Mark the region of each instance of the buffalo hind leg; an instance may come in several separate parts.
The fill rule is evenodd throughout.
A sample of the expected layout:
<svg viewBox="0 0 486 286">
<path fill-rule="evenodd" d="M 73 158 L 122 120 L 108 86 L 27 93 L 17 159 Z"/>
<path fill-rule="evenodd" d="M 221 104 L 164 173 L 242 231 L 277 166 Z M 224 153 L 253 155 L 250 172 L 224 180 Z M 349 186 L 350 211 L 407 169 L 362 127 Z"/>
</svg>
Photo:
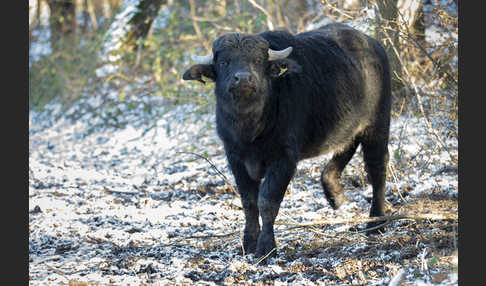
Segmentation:
<svg viewBox="0 0 486 286">
<path fill-rule="evenodd" d="M 386 184 L 386 170 L 389 159 L 387 144 L 387 139 L 382 139 L 384 140 L 362 143 L 363 151 L 363 157 L 368 177 L 372 185 L 373 195 L 370 212 L 370 217 L 384 216 L 385 182 Z M 367 228 L 374 228 L 384 222 L 371 222 L 367 224 Z M 377 233 L 384 230 L 382 227 L 368 231 L 368 233 Z"/>
<path fill-rule="evenodd" d="M 327 199 L 332 208 L 336 210 L 340 207 L 345 200 L 344 193 L 344 189 L 339 180 L 343 170 L 354 154 L 359 144 L 358 140 L 355 140 L 352 144 L 343 151 L 339 153 L 334 154 L 331 160 L 324 169 L 321 174 L 321 182 Z"/>
</svg>

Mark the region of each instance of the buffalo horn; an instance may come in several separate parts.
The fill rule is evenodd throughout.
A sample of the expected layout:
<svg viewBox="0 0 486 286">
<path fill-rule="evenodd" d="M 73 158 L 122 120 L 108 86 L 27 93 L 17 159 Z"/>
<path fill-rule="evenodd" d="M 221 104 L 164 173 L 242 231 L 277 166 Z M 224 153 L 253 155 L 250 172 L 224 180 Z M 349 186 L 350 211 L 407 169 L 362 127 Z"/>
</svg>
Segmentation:
<svg viewBox="0 0 486 286">
<path fill-rule="evenodd" d="M 292 47 L 288 47 L 288 48 L 281 50 L 278 51 L 270 49 L 269 47 L 268 52 L 268 60 L 271 61 L 275 60 L 282 59 L 286 58 L 291 53 L 293 49 Z"/>
<path fill-rule="evenodd" d="M 213 60 L 213 53 L 211 53 L 205 56 L 201 56 L 193 55 L 192 56 L 193 61 L 194 61 L 199 64 L 211 64 Z"/>
</svg>

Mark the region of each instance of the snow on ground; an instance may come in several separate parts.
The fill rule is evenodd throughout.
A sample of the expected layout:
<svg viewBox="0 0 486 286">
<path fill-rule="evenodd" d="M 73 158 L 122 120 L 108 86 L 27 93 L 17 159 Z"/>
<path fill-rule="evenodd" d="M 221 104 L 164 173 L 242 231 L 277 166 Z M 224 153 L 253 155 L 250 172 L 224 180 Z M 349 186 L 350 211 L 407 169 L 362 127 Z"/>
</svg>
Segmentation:
<svg viewBox="0 0 486 286">
<path fill-rule="evenodd" d="M 350 230 L 351 224 L 339 224 L 313 228 L 291 228 L 282 224 L 276 225 L 277 257 L 269 259 L 268 265 L 258 264 L 253 255 L 241 255 L 240 236 L 244 222 L 241 204 L 219 171 L 233 184 L 233 178 L 227 167 L 221 142 L 215 133 L 213 112 L 203 112 L 195 106 L 189 104 L 170 108 L 159 106 L 162 115 L 150 124 L 128 124 L 125 128 L 88 132 L 93 122 L 85 118 L 72 122 L 62 116 L 57 119 L 30 111 L 29 126 L 29 285 L 57 285 L 70 282 L 85 282 L 92 285 L 195 285 L 248 284 L 254 283 L 282 285 L 338 285 L 349 284 L 386 285 L 397 274 L 410 285 L 457 285 L 457 248 L 455 244 L 457 221 L 437 228 L 432 223 L 422 230 L 419 222 L 397 221 L 388 226 L 389 234 L 370 238 Z M 447 152 L 438 149 L 423 120 L 405 116 L 393 119 L 390 143 L 390 155 L 394 173 L 387 178 L 388 211 L 399 212 L 416 203 L 423 202 L 414 211 L 422 213 L 430 211 L 429 203 L 441 202 L 442 212 L 457 213 L 457 169 L 451 166 Z M 301 223 L 329 219 L 368 217 L 372 187 L 367 184 L 359 150 L 345 170 L 342 178 L 348 200 L 338 211 L 332 211 L 319 184 L 320 171 L 330 155 L 302 161 L 280 209 L 277 221 Z M 448 138 L 447 144 L 457 157 L 457 141 Z M 219 170 L 214 169 L 210 163 L 195 154 L 208 158 Z M 443 235 L 429 240 L 429 235 Z M 429 195 L 438 200 L 426 200 Z"/>
</svg>

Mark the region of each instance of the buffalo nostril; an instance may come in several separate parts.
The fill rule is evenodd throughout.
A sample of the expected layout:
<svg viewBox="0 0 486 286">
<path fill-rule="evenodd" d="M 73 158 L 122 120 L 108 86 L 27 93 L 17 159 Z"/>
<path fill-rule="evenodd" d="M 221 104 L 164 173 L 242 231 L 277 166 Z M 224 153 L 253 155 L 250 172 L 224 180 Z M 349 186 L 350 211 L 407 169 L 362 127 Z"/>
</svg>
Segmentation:
<svg viewBox="0 0 486 286">
<path fill-rule="evenodd" d="M 234 82 L 235 84 L 246 83 L 252 83 L 253 79 L 252 75 L 248 72 L 236 72 L 234 76 Z"/>
</svg>

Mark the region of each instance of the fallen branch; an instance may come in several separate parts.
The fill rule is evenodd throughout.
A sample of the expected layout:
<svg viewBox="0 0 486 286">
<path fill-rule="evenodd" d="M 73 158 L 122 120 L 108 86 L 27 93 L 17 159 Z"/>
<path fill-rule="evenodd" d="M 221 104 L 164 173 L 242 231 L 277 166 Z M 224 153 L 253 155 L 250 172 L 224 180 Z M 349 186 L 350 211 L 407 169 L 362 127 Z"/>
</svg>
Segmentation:
<svg viewBox="0 0 486 286">
<path fill-rule="evenodd" d="M 297 228 L 317 226 L 325 225 L 344 224 L 354 223 L 383 222 L 383 224 L 375 227 L 363 230 L 364 231 L 372 230 L 383 226 L 390 223 L 391 221 L 400 220 L 430 220 L 434 221 L 441 220 L 458 220 L 457 214 L 418 214 L 414 215 L 404 214 L 397 214 L 397 215 L 363 218 L 340 219 L 330 220 L 324 220 L 304 223 L 276 221 L 274 225 L 279 225 L 292 226 L 281 231 L 293 230 Z M 201 236 L 195 235 L 191 236 L 181 237 L 177 240 L 192 239 L 201 239 L 218 238 L 232 236 L 240 233 L 238 231 L 230 233 L 217 235 L 207 235 Z"/>
<path fill-rule="evenodd" d="M 343 224 L 356 223 L 356 224 L 372 222 L 383 222 L 383 223 L 373 227 L 364 229 L 356 232 L 360 233 L 369 231 L 383 227 L 396 220 L 430 220 L 434 221 L 439 220 L 458 220 L 457 214 L 418 214 L 416 215 L 402 214 L 397 215 L 383 216 L 378 217 L 345 219 L 329 220 L 304 223 L 284 222 L 279 221 L 275 222 L 275 225 L 285 225 L 291 227 L 279 230 L 282 231 L 287 231 L 299 228 L 312 227 L 317 226 L 337 224 Z M 194 235 L 176 238 L 178 239 L 168 244 L 158 245 L 163 247 L 176 246 L 186 246 L 178 244 L 182 241 L 192 239 L 209 239 L 229 237 L 240 234 L 239 231 L 229 233 L 216 235 Z M 277 249 L 273 248 L 268 254 L 257 261 L 255 265 L 259 264 L 274 252 Z M 244 248 L 243 250 L 243 255 L 245 255 Z M 240 244 L 241 242 L 241 236 L 240 238 Z"/>
<path fill-rule="evenodd" d="M 135 192 L 121 191 L 117 191 L 109 189 L 106 187 L 104 187 L 103 191 L 110 194 L 114 194 L 131 195 L 142 195 L 145 193 L 139 192 Z"/>
<path fill-rule="evenodd" d="M 187 245 L 185 244 L 178 244 L 181 242 L 186 240 L 195 239 L 206 239 L 223 238 L 232 236 L 241 233 L 239 231 L 228 233 L 227 234 L 213 235 L 195 235 L 189 236 L 179 237 L 170 243 L 158 245 L 162 247 L 168 247 L 175 246 L 182 247 Z"/>
<path fill-rule="evenodd" d="M 386 221 L 405 220 L 458 220 L 457 214 L 419 214 L 415 215 L 403 214 L 398 215 L 382 216 L 378 217 L 362 218 L 343 219 L 319 221 L 313 222 L 303 223 L 281 222 L 275 222 L 276 225 L 283 225 L 299 227 L 308 227 L 322 225 L 346 224 L 351 223 L 357 223 L 380 222 Z"/>
<path fill-rule="evenodd" d="M 217 235 L 196 235 L 181 237 L 180 240 L 189 239 L 205 239 L 216 238 L 220 238 L 232 236 L 240 233 L 239 231 L 235 231 L 230 233 Z"/>
</svg>

